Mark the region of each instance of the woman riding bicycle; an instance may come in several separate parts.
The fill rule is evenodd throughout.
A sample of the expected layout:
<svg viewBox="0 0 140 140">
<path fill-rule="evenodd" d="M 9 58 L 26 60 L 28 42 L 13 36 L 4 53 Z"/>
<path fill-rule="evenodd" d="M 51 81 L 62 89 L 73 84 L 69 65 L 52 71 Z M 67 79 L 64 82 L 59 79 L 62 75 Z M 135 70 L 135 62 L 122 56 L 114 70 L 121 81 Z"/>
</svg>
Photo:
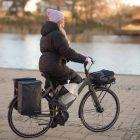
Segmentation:
<svg viewBox="0 0 140 140">
<path fill-rule="evenodd" d="M 72 49 L 69 46 L 68 40 L 64 30 L 64 15 L 60 12 L 52 9 L 48 9 L 47 12 L 49 19 L 43 26 L 41 31 L 42 37 L 41 36 L 40 46 L 42 54 L 40 58 L 39 67 L 42 74 L 46 79 L 46 83 L 45 87 L 46 91 L 42 90 L 41 95 L 41 112 L 34 110 L 34 105 L 40 108 L 40 104 L 38 104 L 40 101 L 40 96 L 36 98 L 37 102 L 33 102 L 27 105 L 31 108 L 33 103 L 33 110 L 35 114 L 28 113 L 24 115 L 20 114 L 21 107 L 26 113 L 25 104 L 21 93 L 25 93 L 25 96 L 30 95 L 31 97 L 34 89 L 36 93 L 40 93 L 40 86 L 33 85 L 34 88 L 30 90 L 28 85 L 32 84 L 36 81 L 32 80 L 36 78 L 20 78 L 21 81 L 17 81 L 20 79 L 15 79 L 14 84 L 14 97 L 9 105 L 8 114 L 8 123 L 11 129 L 18 135 L 25 138 L 30 138 L 37 137 L 42 135 L 50 129 L 48 128 L 53 128 L 57 126 L 57 124 L 64 125 L 68 119 L 69 115 L 67 109 L 73 102 L 77 98 L 75 98 L 70 101 L 67 97 L 71 97 L 67 89 L 72 85 L 77 85 L 72 82 L 81 83 L 79 82 L 83 81 L 81 85 L 78 89 L 78 92 L 74 89 L 77 94 L 84 93 L 85 94 L 82 99 L 79 106 L 78 115 L 83 125 L 89 130 L 93 132 L 101 132 L 105 131 L 109 129 L 114 125 L 118 118 L 120 111 L 120 105 L 119 100 L 115 93 L 110 89 L 112 83 L 115 81 L 114 72 L 106 70 L 102 70 L 97 72 L 89 73 L 90 66 L 88 69 L 86 68 L 88 61 L 89 63 L 94 62 L 89 58 L 84 56 L 76 52 Z M 84 64 L 85 79 L 83 79 L 74 71 L 66 66 L 66 63 L 68 60 L 81 63 L 85 63 Z M 66 84 L 68 79 L 73 84 Z M 57 93 L 58 87 L 62 87 Z M 54 91 L 54 88 L 56 88 L 55 92 L 51 92 L 48 90 Z M 63 86 L 55 87 L 59 84 Z M 54 95 L 50 97 L 51 93 L 54 93 Z M 65 94 L 67 92 L 66 96 L 61 96 Z M 86 87 L 87 90 L 82 90 Z M 61 106 L 66 105 L 66 108 Z M 71 88 L 69 91 L 72 93 Z M 62 100 L 63 104 L 60 104 Z M 20 106 L 21 101 L 23 101 Z"/>
<path fill-rule="evenodd" d="M 42 54 L 39 61 L 39 69 L 42 74 L 43 72 L 44 77 L 46 78 L 45 85 L 45 89 L 46 89 L 50 86 L 49 83 L 50 78 L 53 84 L 54 88 L 56 88 L 58 84 L 62 85 L 66 84 L 69 79 L 71 81 L 69 82 L 78 83 L 82 82 L 82 78 L 73 70 L 66 66 L 67 61 L 71 61 L 80 63 L 84 63 L 85 61 L 90 63 L 92 61 L 91 58 L 87 57 L 84 56 L 76 52 L 72 49 L 69 46 L 69 42 L 68 38 L 64 29 L 65 24 L 64 15 L 62 12 L 52 9 L 47 9 L 47 11 L 48 21 L 42 26 L 41 33 L 42 36 L 40 42 L 40 50 Z M 66 93 L 67 91 L 68 90 L 64 89 L 56 96 L 55 97 L 55 101 L 58 101 L 58 98 Z M 49 79 L 48 77 L 49 75 Z"/>
</svg>

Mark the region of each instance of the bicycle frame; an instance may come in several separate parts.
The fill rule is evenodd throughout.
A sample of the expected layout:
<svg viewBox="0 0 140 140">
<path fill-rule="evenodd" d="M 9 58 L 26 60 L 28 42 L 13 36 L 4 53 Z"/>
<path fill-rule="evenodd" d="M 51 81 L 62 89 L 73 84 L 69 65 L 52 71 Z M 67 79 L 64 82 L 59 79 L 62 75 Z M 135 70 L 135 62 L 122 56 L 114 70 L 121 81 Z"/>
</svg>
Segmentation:
<svg viewBox="0 0 140 140">
<path fill-rule="evenodd" d="M 91 82 L 89 72 L 88 74 L 88 70 L 87 73 L 85 69 L 85 71 L 86 77 L 83 82 L 81 86 L 79 87 L 78 91 L 78 95 L 80 95 L 80 94 L 85 87 L 88 86 L 89 91 L 91 94 L 93 100 L 97 108 L 100 110 L 102 109 L 99 101 L 94 88 Z"/>
</svg>

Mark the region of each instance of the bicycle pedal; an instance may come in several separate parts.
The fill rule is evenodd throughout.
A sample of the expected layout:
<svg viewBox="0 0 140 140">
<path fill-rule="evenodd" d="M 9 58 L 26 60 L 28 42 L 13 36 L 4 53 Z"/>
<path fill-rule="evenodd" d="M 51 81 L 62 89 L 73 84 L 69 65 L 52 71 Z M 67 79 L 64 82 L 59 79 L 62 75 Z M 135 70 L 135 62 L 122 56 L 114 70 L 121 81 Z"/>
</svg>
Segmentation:
<svg viewBox="0 0 140 140">
<path fill-rule="evenodd" d="M 50 128 L 54 128 L 57 127 L 58 122 L 57 124 L 57 122 L 53 122 L 50 124 Z"/>
</svg>

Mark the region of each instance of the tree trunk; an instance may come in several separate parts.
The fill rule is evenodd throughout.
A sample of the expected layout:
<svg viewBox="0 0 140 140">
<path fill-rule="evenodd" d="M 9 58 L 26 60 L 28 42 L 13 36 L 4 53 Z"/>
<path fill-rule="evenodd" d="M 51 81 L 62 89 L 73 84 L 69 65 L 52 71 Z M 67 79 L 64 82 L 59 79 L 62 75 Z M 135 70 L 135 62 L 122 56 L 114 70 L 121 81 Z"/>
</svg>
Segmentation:
<svg viewBox="0 0 140 140">
<path fill-rule="evenodd" d="M 3 1 L 1 0 L 0 1 L 0 9 L 2 9 L 2 5 Z"/>
</svg>

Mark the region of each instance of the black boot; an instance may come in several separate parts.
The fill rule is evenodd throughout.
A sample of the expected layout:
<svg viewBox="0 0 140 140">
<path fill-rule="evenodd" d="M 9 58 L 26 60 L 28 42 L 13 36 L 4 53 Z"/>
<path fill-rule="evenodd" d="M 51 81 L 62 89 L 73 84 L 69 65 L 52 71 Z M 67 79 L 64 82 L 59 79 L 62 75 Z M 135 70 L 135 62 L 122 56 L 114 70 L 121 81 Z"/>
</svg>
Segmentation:
<svg viewBox="0 0 140 140">
<path fill-rule="evenodd" d="M 56 115 L 52 120 L 51 124 L 50 125 L 51 128 L 53 128 L 57 127 L 58 121 L 57 122 L 58 119 Z"/>
<path fill-rule="evenodd" d="M 55 115 L 57 114 L 51 110 L 55 110 L 56 108 L 57 107 L 49 103 L 49 106 L 51 118 L 52 122 L 51 120 L 50 128 L 54 128 L 57 127 L 57 118 L 56 117 Z M 52 117 L 53 116 L 55 116 L 55 117 Z M 55 114 L 54 115 L 54 113 L 55 113 Z"/>
<path fill-rule="evenodd" d="M 64 126 L 69 117 L 69 115 L 67 111 L 60 111 L 59 113 L 59 117 L 58 124 L 63 125 Z"/>
</svg>

